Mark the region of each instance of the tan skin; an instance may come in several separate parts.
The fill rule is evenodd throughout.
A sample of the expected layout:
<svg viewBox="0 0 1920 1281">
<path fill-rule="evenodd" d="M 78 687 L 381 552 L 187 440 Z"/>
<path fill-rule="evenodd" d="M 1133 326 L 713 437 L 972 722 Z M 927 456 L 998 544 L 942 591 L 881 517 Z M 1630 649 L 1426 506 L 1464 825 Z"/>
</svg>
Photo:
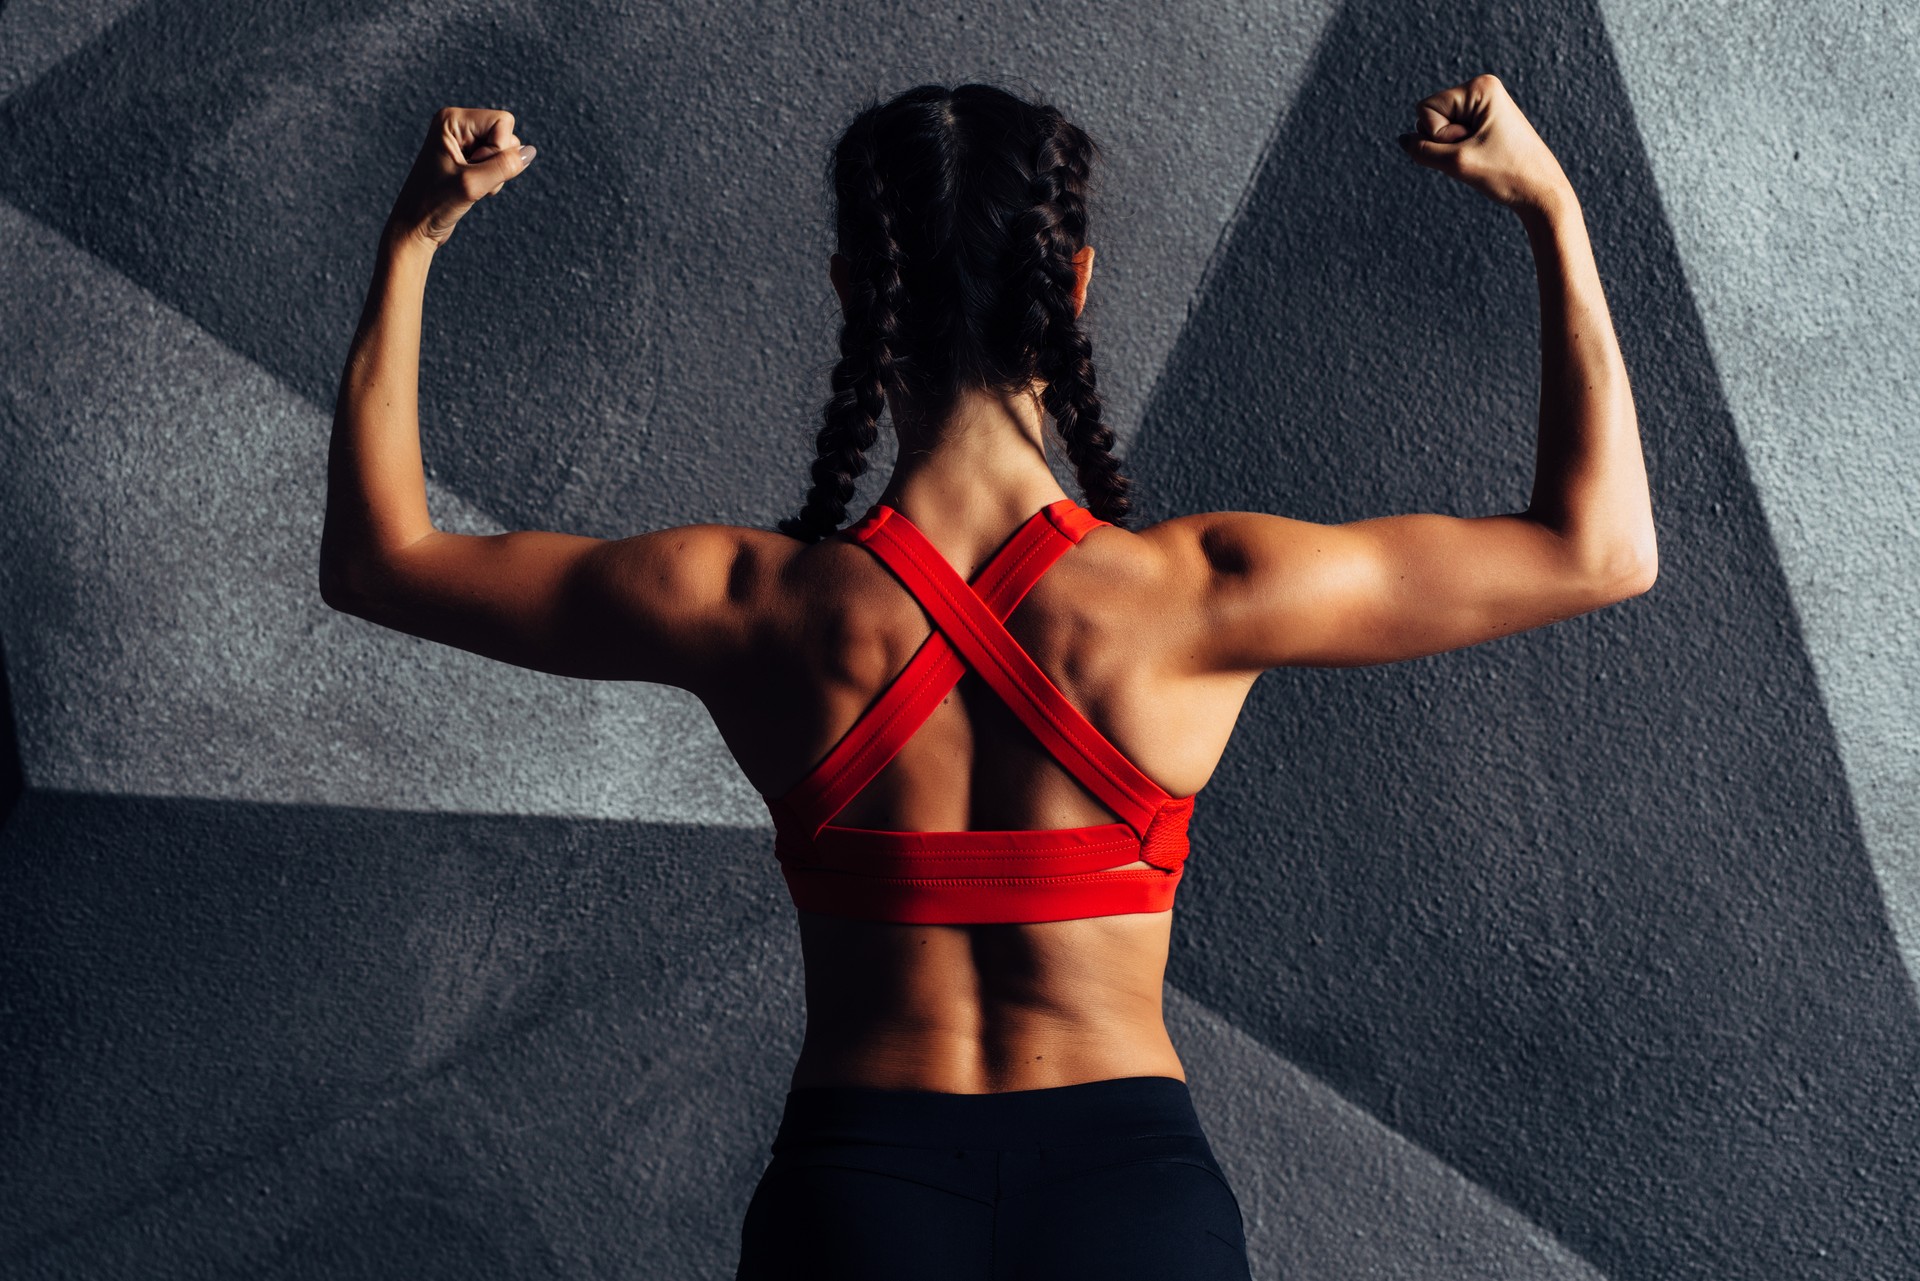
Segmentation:
<svg viewBox="0 0 1920 1281">
<path fill-rule="evenodd" d="M 1192 513 L 1137 531 L 1100 527 L 1052 568 L 1009 618 L 1007 627 L 1078 709 L 1170 794 L 1197 792 L 1214 772 L 1251 684 L 1270 667 L 1381 664 L 1452 650 L 1576 616 L 1648 590 L 1657 572 L 1653 521 L 1633 402 L 1576 198 L 1553 157 L 1495 77 L 1483 76 L 1423 100 L 1402 145 L 1414 160 L 1464 182 L 1517 213 L 1535 255 L 1543 326 L 1537 479 L 1526 512 L 1467 518 L 1419 512 L 1328 526 L 1255 511 Z M 496 110 L 443 110 L 391 214 L 337 402 L 320 575 L 326 602 L 378 624 L 525 667 L 584 679 L 654 681 L 700 697 L 749 781 L 765 796 L 785 792 L 839 739 L 930 632 L 928 620 L 874 556 L 838 537 L 809 545 L 765 529 L 699 523 L 610 541 L 540 530 L 476 537 L 435 530 L 427 515 L 416 408 L 420 311 L 428 265 L 466 210 L 526 170 L 512 116 Z M 808 1030 L 791 1082 L 974 1093 L 1040 1088 L 1129 1075 L 1186 1076 L 1161 1018 L 1172 911 L 1042 923 L 927 926 L 801 915 Z M 834 821 L 897 830 L 1074 827 L 1113 820 L 969 673 L 897 757 Z M 1049 470 L 1037 384 L 1029 396 L 968 395 L 938 424 L 900 415 L 901 459 L 880 496 L 915 522 L 964 577 L 970 577 L 1029 514 L 1064 495 Z M 1095 252 L 1076 256 L 1075 308 L 1084 306 Z M 834 254 L 829 273 L 845 307 L 845 260 Z"/>
</svg>

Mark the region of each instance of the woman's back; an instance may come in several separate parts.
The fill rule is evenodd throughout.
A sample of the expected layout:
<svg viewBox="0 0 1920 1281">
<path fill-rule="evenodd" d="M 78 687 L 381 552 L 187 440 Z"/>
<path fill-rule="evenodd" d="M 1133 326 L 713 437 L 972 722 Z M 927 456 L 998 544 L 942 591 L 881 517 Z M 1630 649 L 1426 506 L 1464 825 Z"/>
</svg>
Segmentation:
<svg viewBox="0 0 1920 1281">
<path fill-rule="evenodd" d="M 794 1072 L 794 1084 L 857 1084 L 966 1093 L 1035 1088 L 1129 1075 L 1184 1076 L 1159 1016 L 1172 912 L 1165 910 L 1014 923 L 911 924 L 801 911 L 807 969 L 808 1038 Z M 1005 629 L 1074 708 L 1160 788 L 1178 798 L 1200 791 L 1219 760 L 1255 672 L 1202 671 L 1206 573 L 1175 539 L 1100 524 L 1051 565 L 1006 617 Z M 769 546 L 771 559 L 754 578 L 758 625 L 740 681 L 707 700 L 720 731 L 756 789 L 771 799 L 786 795 L 854 726 L 934 632 L 927 614 L 877 556 L 853 539 L 836 537 L 811 545 Z M 1117 814 L 1074 778 L 976 671 L 968 670 L 885 765 L 832 818 L 836 826 L 915 832 L 1066 829 L 1113 823 Z M 903 512 L 962 579 L 970 580 L 1024 521 L 983 495 L 977 529 Z M 1149 869 L 1130 849 L 1104 862 L 1107 869 Z"/>
</svg>

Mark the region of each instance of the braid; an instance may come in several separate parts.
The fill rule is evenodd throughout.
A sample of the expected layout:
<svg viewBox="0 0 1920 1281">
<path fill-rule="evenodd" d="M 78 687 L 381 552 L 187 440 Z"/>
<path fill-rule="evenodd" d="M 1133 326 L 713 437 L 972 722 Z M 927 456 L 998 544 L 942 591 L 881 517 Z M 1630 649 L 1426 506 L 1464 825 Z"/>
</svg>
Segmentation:
<svg viewBox="0 0 1920 1281">
<path fill-rule="evenodd" d="M 816 436 L 817 457 L 811 466 L 811 486 L 801 513 L 778 523 L 780 531 L 811 543 L 829 536 L 844 522 L 857 478 L 869 470 L 865 452 L 877 441 L 879 416 L 886 407 L 886 392 L 901 387 L 893 349 L 906 299 L 902 273 L 902 250 L 894 231 L 894 216 L 877 162 L 869 123 L 863 144 L 846 150 L 841 179 L 863 195 L 855 215 L 863 222 L 864 239 L 849 256 L 849 291 L 853 297 L 852 316 L 842 324 L 839 357 L 831 376 L 832 393 L 823 406 L 824 421 Z"/>
<path fill-rule="evenodd" d="M 970 390 L 1017 395 L 1044 381 L 1043 398 L 1093 515 L 1124 527 L 1132 504 L 1096 383 L 1091 341 L 1074 309 L 1075 257 L 1087 244 L 1087 188 L 1099 145 L 1053 106 L 1027 101 L 992 84 L 972 82 L 955 87 L 925 83 L 863 108 L 835 142 L 829 160 L 845 316 L 805 502 L 798 514 L 779 521 L 780 531 L 811 543 L 826 538 L 842 525 L 886 408 L 924 432 L 941 430 L 954 403 Z"/>
<path fill-rule="evenodd" d="M 1036 373 L 1045 380 L 1044 405 L 1055 421 L 1093 515 L 1124 528 L 1130 512 L 1129 482 L 1112 450 L 1116 437 L 1103 420 L 1103 402 L 1097 391 L 1091 341 L 1076 316 L 1071 292 L 1077 279 L 1072 259 L 1086 240 L 1085 186 L 1090 170 L 1091 139 L 1051 108 L 1045 111 L 1055 130 L 1042 144 L 1028 188 L 1029 208 L 1009 225 L 1009 253 L 1015 278 L 1024 281 L 1028 302 L 1019 329 L 1035 356 Z"/>
</svg>

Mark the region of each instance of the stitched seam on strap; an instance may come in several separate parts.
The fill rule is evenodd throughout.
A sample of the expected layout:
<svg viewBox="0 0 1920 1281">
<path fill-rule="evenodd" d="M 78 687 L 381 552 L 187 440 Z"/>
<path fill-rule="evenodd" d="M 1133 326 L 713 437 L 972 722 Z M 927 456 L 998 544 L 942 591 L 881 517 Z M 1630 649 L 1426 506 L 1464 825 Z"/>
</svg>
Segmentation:
<svg viewBox="0 0 1920 1281">
<path fill-rule="evenodd" d="M 1050 837 L 1062 833 L 1078 834 L 1096 832 L 1115 827 L 1128 828 L 1127 824 L 1118 819 L 1066 828 L 1005 828 L 909 830 L 897 829 L 868 828 L 837 824 L 828 825 L 833 831 L 861 836 L 877 835 L 886 837 L 901 836 L 976 837 L 990 835 L 1007 835 L 1025 838 L 1037 835 Z M 1138 836 L 1129 835 L 1122 838 L 1131 843 L 1138 843 Z"/>
<path fill-rule="evenodd" d="M 1079 544 L 1092 529 L 1112 523 L 1092 515 L 1090 511 L 1069 499 L 1063 499 L 1045 509 L 1051 522 L 1059 532 L 1075 545 Z M 1083 524 L 1077 537 L 1065 527 L 1067 523 Z M 1055 507 L 1059 507 L 1065 515 L 1057 516 L 1053 514 Z"/>
<path fill-rule="evenodd" d="M 1045 540 L 1036 540 L 1009 570 L 1007 577 L 1009 581 L 1016 579 L 1023 568 L 1039 554 L 1049 549 Z M 1000 615 L 998 610 L 988 606 L 989 612 L 998 616 L 1003 625 L 1005 620 L 1023 601 L 1044 574 L 1044 570 L 1021 593 L 1019 598 L 1010 603 L 1005 615 Z M 988 604 L 975 591 L 974 598 L 984 605 Z"/>
<path fill-rule="evenodd" d="M 879 884 L 926 887 L 957 885 L 985 887 L 1002 886 L 1044 886 L 1106 881 L 1124 882 L 1141 881 L 1162 882 L 1183 875 L 1179 870 L 1116 868 L 1091 873 L 991 878 L 921 878 L 874 875 L 812 865 L 791 865 L 789 870 L 815 875 L 841 876 Z"/>
<path fill-rule="evenodd" d="M 1129 841 L 1080 846 L 1057 850 L 1024 850 L 1016 849 L 985 851 L 963 846 L 947 846 L 898 850 L 858 851 L 857 853 L 910 860 L 922 857 L 940 856 L 945 859 L 972 858 L 989 859 L 1046 857 L 1100 854 L 1106 852 L 1120 852 L 1137 847 L 1137 841 Z M 850 854 L 856 851 L 838 851 Z"/>
<path fill-rule="evenodd" d="M 1014 582 L 1025 565 L 1037 554 L 1047 549 L 1046 541 L 1034 539 L 1021 553 L 1018 558 L 1001 571 L 991 563 L 981 574 L 982 584 L 991 592 L 995 589 L 983 581 L 990 575 L 996 577 L 1005 591 L 1005 585 Z M 1023 538 L 1031 538 L 1028 532 L 1032 525 L 1031 521 L 1012 536 L 1004 550 L 1009 551 Z M 988 605 L 989 611 L 998 614 L 999 610 L 985 599 L 986 595 L 972 584 L 968 584 L 976 596 Z M 1019 598 L 1008 603 L 1006 611 L 1009 615 L 1019 602 Z M 1038 577 L 1020 593 L 1021 599 L 1038 581 Z"/>
</svg>

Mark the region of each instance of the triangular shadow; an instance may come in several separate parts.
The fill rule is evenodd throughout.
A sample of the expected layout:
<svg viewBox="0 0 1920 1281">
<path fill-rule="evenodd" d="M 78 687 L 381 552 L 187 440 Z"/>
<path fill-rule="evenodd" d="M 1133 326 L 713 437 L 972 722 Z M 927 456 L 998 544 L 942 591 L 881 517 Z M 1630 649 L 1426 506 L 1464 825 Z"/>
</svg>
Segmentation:
<svg viewBox="0 0 1920 1281">
<path fill-rule="evenodd" d="M 663 256 L 644 251 L 651 220 L 631 200 L 650 185 L 627 164 L 649 141 L 616 137 L 592 105 L 603 89 L 537 24 L 504 42 L 488 23 L 451 10 L 430 19 L 439 30 L 395 33 L 393 22 L 420 22 L 420 13 L 337 0 L 292 7 L 154 0 L 133 10 L 0 106 L 0 195 L 112 265 L 318 406 L 331 410 L 384 218 L 437 108 L 449 102 L 538 104 L 543 138 L 565 138 L 593 163 L 547 160 L 538 181 L 500 198 L 533 207 L 516 215 L 504 204 L 462 221 L 458 252 L 437 255 L 428 292 L 421 358 L 422 432 L 429 473 L 509 527 L 551 528 L 556 520 L 608 537 L 626 535 L 633 515 L 602 490 L 644 482 L 618 462 L 650 443 L 659 351 L 636 317 L 654 311 Z M 564 234 L 525 236 L 527 219 L 564 227 Z"/>
<path fill-rule="evenodd" d="M 347 1118 L 360 1116 L 405 1163 L 437 1162 L 437 1136 L 382 1105 L 458 1068 L 506 1084 L 522 1103 L 488 1100 L 486 1126 L 551 1131 L 553 1144 L 591 1151 L 607 1134 L 578 1132 L 581 1095 L 625 1094 L 662 1111 L 711 1088 L 671 1066 L 731 1058 L 733 1082 L 761 1082 L 757 1097 L 774 1101 L 802 1029 L 798 937 L 761 829 L 111 796 L 34 790 L 0 839 L 0 932 L 29 964 L 0 966 L 0 1057 L 25 1069 L 5 1075 L 12 1199 L 0 1228 L 0 1258 L 112 1240 L 145 1213 L 250 1163 L 294 1151 Z M 703 1155 L 717 1214 L 746 1201 L 759 1152 Z M 325 1193 L 328 1171 L 289 1157 L 292 1202 Z M 456 1218 L 507 1187 L 496 1178 L 459 1186 Z M 225 1219 L 170 1226 L 221 1237 L 234 1229 Z M 539 1232 L 514 1226 L 514 1249 L 534 1248 Z"/>
<path fill-rule="evenodd" d="M 1920 1026 L 1788 593 L 1598 12 L 1587 2 L 1553 9 L 1355 0 L 1336 18 L 1159 382 L 1132 458 L 1144 522 L 1188 511 L 1248 509 L 1332 522 L 1418 510 L 1471 515 L 1524 509 L 1531 480 L 1538 370 L 1537 298 L 1525 238 L 1513 216 L 1401 156 L 1393 142 L 1421 96 L 1486 70 L 1500 75 L 1558 153 L 1580 191 L 1637 395 L 1661 532 L 1661 579 L 1649 594 L 1591 615 L 1475 648 L 1385 667 L 1271 671 L 1257 684 L 1227 755 L 1201 800 L 1169 978 L 1527 1213 L 1611 1276 L 1754 1278 L 1894 1275 L 1912 1260 L 1896 1229 L 1920 1136 Z"/>
</svg>

